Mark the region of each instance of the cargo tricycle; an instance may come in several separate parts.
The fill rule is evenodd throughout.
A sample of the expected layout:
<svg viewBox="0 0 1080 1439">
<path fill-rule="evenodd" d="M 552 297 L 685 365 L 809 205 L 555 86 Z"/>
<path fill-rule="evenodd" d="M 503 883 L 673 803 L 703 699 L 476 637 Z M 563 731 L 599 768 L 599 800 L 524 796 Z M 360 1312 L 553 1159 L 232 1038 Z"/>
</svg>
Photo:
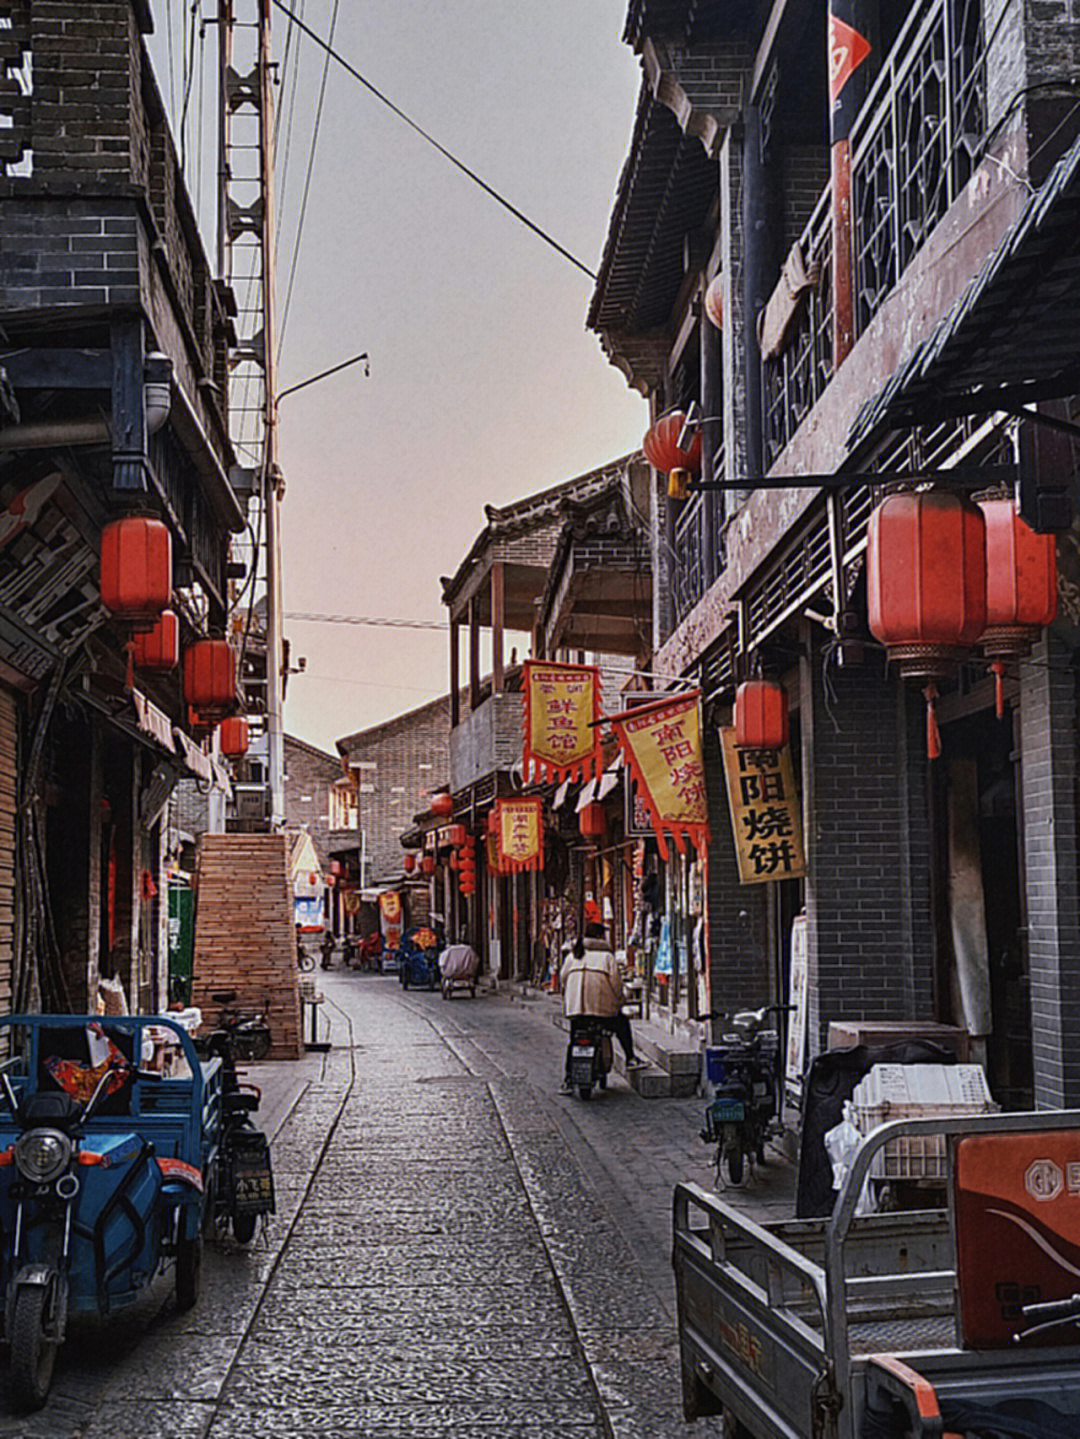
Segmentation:
<svg viewBox="0 0 1080 1439">
<path fill-rule="evenodd" d="M 479 957 L 469 944 L 458 943 L 447 946 L 439 956 L 438 963 L 441 993 L 444 1000 L 450 1000 L 457 990 L 467 990 L 471 999 L 476 997 Z"/>
<path fill-rule="evenodd" d="M 199 1294 L 206 1180 L 216 1167 L 222 1112 L 221 1059 L 200 1062 L 186 1028 L 165 1016 L 11 1015 L 0 1017 L 0 1044 L 9 1056 L 0 1066 L 0 1264 L 13 1399 L 22 1410 L 40 1408 L 48 1397 L 57 1349 L 64 1341 L 69 1314 L 88 1313 L 104 1319 L 137 1299 L 156 1276 L 171 1268 L 178 1307 L 192 1308 Z M 154 1045 L 147 1031 L 167 1031 L 182 1058 L 183 1077 L 167 1077 L 144 1066 Z"/>
<path fill-rule="evenodd" d="M 698 1185 L 678 1185 L 674 1197 L 674 1251 L 684 1408 L 687 1419 L 722 1413 L 730 1439 L 934 1439 L 983 1434 L 1043 1439 L 1080 1433 L 1080 1111 L 911 1119 L 885 1124 L 865 1137 L 852 1162 L 829 1219 L 756 1224 Z M 871 1165 L 887 1146 L 938 1136 L 947 1177 L 945 1210 L 857 1214 Z"/>
</svg>

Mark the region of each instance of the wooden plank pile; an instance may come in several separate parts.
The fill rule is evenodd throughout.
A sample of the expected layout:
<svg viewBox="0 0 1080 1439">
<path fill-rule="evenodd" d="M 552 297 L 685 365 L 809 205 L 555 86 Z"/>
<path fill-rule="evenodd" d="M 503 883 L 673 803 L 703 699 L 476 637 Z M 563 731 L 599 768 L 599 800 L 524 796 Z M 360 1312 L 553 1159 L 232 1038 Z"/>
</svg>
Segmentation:
<svg viewBox="0 0 1080 1439">
<path fill-rule="evenodd" d="M 298 1059 L 303 1052 L 293 902 L 288 863 L 288 837 L 282 834 L 221 834 L 201 836 L 195 915 L 193 1003 L 204 1012 L 204 1033 L 215 1018 L 218 1007 L 209 996 L 215 991 L 234 989 L 238 995 L 237 1004 L 244 1012 L 259 1011 L 265 1015 L 273 1036 L 271 1059 Z"/>
</svg>

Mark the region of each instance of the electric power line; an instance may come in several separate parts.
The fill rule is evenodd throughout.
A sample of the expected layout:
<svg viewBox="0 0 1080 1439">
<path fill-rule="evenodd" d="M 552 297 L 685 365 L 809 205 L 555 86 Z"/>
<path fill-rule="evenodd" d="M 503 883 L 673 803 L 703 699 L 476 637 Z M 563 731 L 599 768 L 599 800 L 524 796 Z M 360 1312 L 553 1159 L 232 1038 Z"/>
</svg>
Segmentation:
<svg viewBox="0 0 1080 1439">
<path fill-rule="evenodd" d="M 448 631 L 449 625 L 441 622 L 403 619 L 386 617 L 370 617 L 293 612 L 287 612 L 283 617 L 290 620 L 347 625 L 441 631 Z"/>
<path fill-rule="evenodd" d="M 285 15 L 296 23 L 300 29 L 378 100 L 494 200 L 557 252 L 591 279 L 597 280 L 596 274 L 532 220 L 443 145 L 392 101 L 338 52 L 295 15 L 282 0 L 273 0 L 273 4 Z"/>
</svg>

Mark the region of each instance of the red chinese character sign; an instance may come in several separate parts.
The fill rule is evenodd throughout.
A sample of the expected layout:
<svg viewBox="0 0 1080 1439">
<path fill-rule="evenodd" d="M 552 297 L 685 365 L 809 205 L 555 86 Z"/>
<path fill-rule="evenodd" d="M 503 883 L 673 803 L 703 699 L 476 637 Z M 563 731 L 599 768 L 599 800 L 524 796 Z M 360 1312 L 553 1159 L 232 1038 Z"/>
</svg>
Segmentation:
<svg viewBox="0 0 1080 1439">
<path fill-rule="evenodd" d="M 801 833 L 799 793 L 795 783 L 790 749 L 752 750 L 738 747 L 735 726 L 721 729 L 724 764 L 740 879 L 744 885 L 804 876 L 805 864 Z"/>
<path fill-rule="evenodd" d="M 560 664 L 529 660 L 524 663 L 525 724 L 523 767 L 528 776 L 530 761 L 539 768 L 542 777 L 553 784 L 575 776 L 583 782 L 600 774 L 603 766 L 600 738 L 600 680 L 597 666 Z"/>
<path fill-rule="evenodd" d="M 699 694 L 696 690 L 609 717 L 636 786 L 638 798 L 645 802 L 662 857 L 668 859 L 666 837 L 669 833 L 680 853 L 684 852 L 687 837 L 700 852 L 706 849 L 709 836 L 706 792 L 699 717 Z"/>
<path fill-rule="evenodd" d="M 378 898 L 382 934 L 385 948 L 394 951 L 400 947 L 404 920 L 401 896 L 397 891 L 383 891 Z"/>
<path fill-rule="evenodd" d="M 543 825 L 542 802 L 538 796 L 516 799 L 503 799 L 496 802 L 497 832 L 499 851 L 499 872 L 504 874 L 543 869 Z"/>
</svg>

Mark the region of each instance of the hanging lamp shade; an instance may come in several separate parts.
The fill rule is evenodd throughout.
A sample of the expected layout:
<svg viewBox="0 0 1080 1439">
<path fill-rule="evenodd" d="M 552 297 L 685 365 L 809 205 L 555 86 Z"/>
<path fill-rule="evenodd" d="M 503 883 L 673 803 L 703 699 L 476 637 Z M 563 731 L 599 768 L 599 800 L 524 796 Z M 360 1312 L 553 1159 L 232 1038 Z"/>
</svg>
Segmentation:
<svg viewBox="0 0 1080 1439">
<path fill-rule="evenodd" d="M 455 847 L 459 847 L 463 845 L 466 837 L 466 831 L 464 825 L 458 824 L 454 824 L 447 827 L 445 838 L 445 842 Z"/>
<path fill-rule="evenodd" d="M 249 720 L 241 714 L 224 719 L 219 729 L 219 740 L 221 753 L 227 757 L 235 759 L 240 758 L 248 752 L 250 738 Z"/>
<path fill-rule="evenodd" d="M 869 524 L 867 558 L 868 614 L 870 630 L 883 645 L 902 678 L 926 680 L 928 754 L 934 759 L 941 751 L 933 705 L 937 697 L 936 680 L 949 676 L 986 628 L 986 524 L 981 510 L 963 495 L 937 490 L 923 492 L 891 495 L 874 511 Z"/>
<path fill-rule="evenodd" d="M 606 827 L 606 817 L 604 806 L 600 803 L 594 801 L 585 805 L 578 814 L 580 834 L 586 838 L 599 838 L 604 835 Z"/>
<path fill-rule="evenodd" d="M 174 611 L 166 609 L 161 614 L 157 622 L 151 630 L 137 633 L 132 638 L 132 655 L 134 666 L 147 671 L 168 671 L 177 667 L 180 653 L 178 617 Z"/>
<path fill-rule="evenodd" d="M 105 524 L 101 536 L 100 593 L 102 602 L 114 617 L 130 625 L 137 631 L 151 631 L 170 602 L 172 581 L 171 536 L 164 522 L 148 516 L 126 516 Z"/>
<path fill-rule="evenodd" d="M 998 499 L 979 502 L 986 526 L 986 628 L 979 642 L 995 676 L 996 708 L 999 719 L 1004 714 L 1003 679 L 1006 662 L 1028 656 L 1041 631 L 1056 616 L 1058 593 L 1055 536 L 1035 533 L 1020 516 L 1012 499 Z"/>
<path fill-rule="evenodd" d="M 436 867 L 434 856 L 425 853 L 421 862 L 422 873 L 427 876 L 433 875 Z"/>
<path fill-rule="evenodd" d="M 444 818 L 450 817 L 453 812 L 453 799 L 451 794 L 447 792 L 439 792 L 431 798 L 431 812 L 435 817 Z"/>
<path fill-rule="evenodd" d="M 706 315 L 714 327 L 719 330 L 723 328 L 723 285 L 722 274 L 714 277 L 705 290 L 703 304 Z"/>
<path fill-rule="evenodd" d="M 759 750 L 776 750 L 784 748 L 789 740 L 790 729 L 788 696 L 783 686 L 771 680 L 755 679 L 743 683 L 737 689 L 734 708 L 735 742 L 738 747 Z"/>
<path fill-rule="evenodd" d="M 415 870 L 417 857 L 414 853 L 406 852 L 403 857 L 403 868 L 406 873 L 411 873 Z"/>
<path fill-rule="evenodd" d="M 196 642 L 184 654 L 184 694 L 186 701 L 204 717 L 219 716 L 235 707 L 236 699 L 236 671 L 234 651 L 225 639 L 209 639 Z"/>
</svg>

